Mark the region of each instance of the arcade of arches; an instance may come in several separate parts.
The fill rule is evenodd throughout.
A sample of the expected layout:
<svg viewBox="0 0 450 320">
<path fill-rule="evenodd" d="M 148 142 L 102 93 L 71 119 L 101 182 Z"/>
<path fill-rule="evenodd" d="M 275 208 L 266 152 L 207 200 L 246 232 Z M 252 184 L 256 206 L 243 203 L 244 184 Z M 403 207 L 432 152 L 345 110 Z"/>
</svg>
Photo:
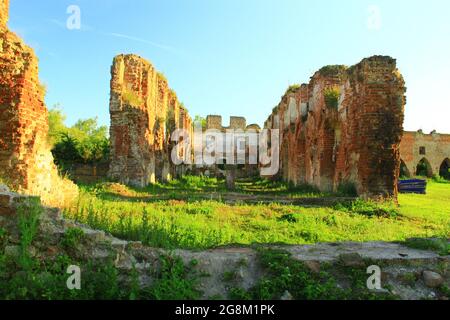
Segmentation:
<svg viewBox="0 0 450 320">
<path fill-rule="evenodd" d="M 446 179 L 450 180 L 450 134 L 440 134 L 436 132 L 425 134 L 421 131 L 416 132 L 405 132 L 400 147 L 401 161 L 400 176 L 404 177 L 421 176 L 431 177 L 438 175 Z"/>
</svg>

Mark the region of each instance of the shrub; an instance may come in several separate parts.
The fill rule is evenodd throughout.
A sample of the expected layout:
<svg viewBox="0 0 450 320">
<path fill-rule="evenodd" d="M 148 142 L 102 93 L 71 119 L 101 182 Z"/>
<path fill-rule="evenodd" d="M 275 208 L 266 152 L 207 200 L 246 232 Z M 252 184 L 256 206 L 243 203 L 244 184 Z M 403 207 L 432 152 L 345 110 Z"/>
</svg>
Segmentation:
<svg viewBox="0 0 450 320">
<path fill-rule="evenodd" d="M 347 67 L 343 65 L 329 65 L 321 68 L 319 71 L 320 74 L 327 77 L 340 75 L 341 74 L 348 69 L 347 68 Z"/>
<path fill-rule="evenodd" d="M 64 125 L 65 116 L 60 109 L 52 109 L 49 113 L 49 134 L 50 142 L 53 146 L 52 151 L 55 161 L 60 170 L 65 173 L 69 172 L 74 164 L 83 163 L 83 164 L 90 163 L 90 164 L 101 163 L 109 160 L 110 146 L 107 134 L 108 130 L 107 126 L 99 126 L 96 118 L 80 120 L 70 128 Z"/>
<path fill-rule="evenodd" d="M 84 232 L 82 229 L 78 228 L 69 228 L 65 233 L 61 243 L 63 247 L 67 248 L 68 249 L 72 249 L 76 247 L 82 240 L 84 237 Z"/>
<path fill-rule="evenodd" d="M 352 197 L 357 197 L 358 195 L 357 189 L 355 184 L 351 182 L 343 182 L 339 184 L 337 190 L 338 194 L 345 196 Z"/>
<path fill-rule="evenodd" d="M 299 88 L 300 90 L 301 85 L 299 84 L 292 84 L 294 85 L 290 85 L 287 90 L 286 89 L 285 95 L 292 93 L 295 93 Z"/>
<path fill-rule="evenodd" d="M 319 273 L 314 273 L 302 262 L 293 259 L 290 253 L 282 250 L 262 248 L 258 250 L 258 259 L 261 266 L 264 270 L 265 276 L 252 288 L 248 291 L 241 288 L 231 288 L 229 297 L 233 299 L 250 300 L 267 300 L 280 299 L 288 291 L 295 300 L 336 300 L 359 299 L 363 300 L 376 299 L 393 299 L 396 298 L 389 294 L 379 294 L 371 292 L 367 289 L 366 284 L 367 276 L 365 268 L 344 270 L 338 270 L 339 274 L 333 270 L 331 272 L 331 266 L 326 264 L 321 264 Z M 351 283 L 351 289 L 346 289 L 338 286 L 336 277 L 346 277 Z"/>
<path fill-rule="evenodd" d="M 325 103 L 328 108 L 333 109 L 337 109 L 339 105 L 339 101 L 341 93 L 340 94 L 340 89 L 336 87 L 332 88 L 325 89 L 324 93 Z"/>
<path fill-rule="evenodd" d="M 438 175 L 434 175 L 432 179 L 433 182 L 443 184 L 450 184 L 450 180 L 445 179 L 445 178 Z"/>
<path fill-rule="evenodd" d="M 194 300 L 199 298 L 201 294 L 197 289 L 198 280 L 197 275 L 192 268 L 192 264 L 186 267 L 180 257 L 162 256 L 160 258 L 162 263 L 160 271 L 157 272 L 155 281 L 151 288 L 148 289 L 148 294 L 152 299 L 161 300 Z"/>
</svg>

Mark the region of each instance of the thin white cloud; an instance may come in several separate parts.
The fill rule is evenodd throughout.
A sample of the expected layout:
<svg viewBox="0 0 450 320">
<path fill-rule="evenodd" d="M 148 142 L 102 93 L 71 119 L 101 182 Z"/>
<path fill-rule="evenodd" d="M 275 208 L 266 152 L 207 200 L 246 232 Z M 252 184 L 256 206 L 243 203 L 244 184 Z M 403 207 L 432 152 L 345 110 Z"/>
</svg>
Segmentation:
<svg viewBox="0 0 450 320">
<path fill-rule="evenodd" d="M 54 19 L 49 19 L 48 21 L 60 27 L 61 28 L 66 28 L 66 25 L 62 22 L 58 20 Z"/>
<path fill-rule="evenodd" d="M 176 49 L 167 45 L 154 42 L 144 39 L 125 34 L 119 33 L 107 32 L 109 33 L 102 32 L 98 32 L 100 35 L 114 37 L 142 43 L 161 49 L 174 53 L 176 53 Z M 50 19 L 48 21 L 63 29 L 67 29 L 66 23 L 56 19 Z M 95 31 L 95 28 L 85 24 L 81 24 L 81 31 Z"/>
<path fill-rule="evenodd" d="M 121 38 L 133 41 L 140 42 L 146 44 L 162 49 L 173 52 L 175 51 L 175 49 L 169 46 L 162 44 L 157 43 L 140 38 L 124 34 L 116 33 L 106 33 L 104 34 L 110 36 L 114 37 Z"/>
</svg>

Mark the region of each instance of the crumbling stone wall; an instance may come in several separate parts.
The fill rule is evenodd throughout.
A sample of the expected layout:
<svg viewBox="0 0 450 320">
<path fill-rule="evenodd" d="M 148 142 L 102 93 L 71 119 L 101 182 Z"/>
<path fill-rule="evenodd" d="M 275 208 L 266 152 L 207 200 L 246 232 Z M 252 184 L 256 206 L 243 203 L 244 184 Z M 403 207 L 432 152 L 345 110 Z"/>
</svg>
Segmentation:
<svg viewBox="0 0 450 320">
<path fill-rule="evenodd" d="M 1 1 L 0 2 L 0 30 L 2 29 L 6 29 L 7 21 L 8 23 L 9 9 L 9 0 L 3 0 Z"/>
<path fill-rule="evenodd" d="M 38 77 L 38 61 L 32 49 L 25 45 L 19 37 L 8 30 L 7 26 L 9 1 L 4 0 L 0 1 L 0 178 L 18 191 L 33 195 L 41 196 L 43 202 L 47 204 L 58 205 L 73 199 L 77 194 L 77 189 L 74 184 L 59 177 L 48 143 L 48 112 L 44 102 L 45 89 L 40 83 Z"/>
<path fill-rule="evenodd" d="M 175 168 L 172 164 L 170 156 L 172 144 L 169 137 L 175 128 L 184 128 L 191 131 L 192 121 L 187 111 L 178 100 L 176 94 L 169 88 L 168 83 L 164 76 L 156 71 L 150 62 L 136 55 L 119 55 L 114 58 L 112 69 L 110 107 L 111 125 L 110 129 L 111 149 L 111 161 L 109 173 L 110 177 L 123 183 L 138 186 L 144 186 L 157 181 L 167 181 L 179 173 L 179 168 Z"/>
<path fill-rule="evenodd" d="M 403 131 L 402 127 L 404 118 L 405 92 L 404 80 L 396 68 L 396 61 L 390 57 L 376 56 L 363 60 L 358 64 L 350 68 L 343 66 L 327 66 L 315 73 L 309 84 L 304 84 L 298 87 L 291 87 L 265 123 L 265 127 L 279 129 L 281 138 L 280 155 L 281 168 L 279 174 L 282 178 L 295 184 L 307 183 L 315 185 L 325 191 L 337 190 L 340 185 L 348 183 L 354 184 L 359 194 L 364 197 L 397 197 L 397 179 L 400 167 L 400 159 L 399 146 Z"/>
<path fill-rule="evenodd" d="M 446 164 L 448 162 L 447 166 L 450 166 L 450 134 L 442 134 L 435 132 L 429 134 L 425 134 L 421 131 L 415 132 L 404 132 L 404 134 L 400 146 L 400 152 L 403 169 L 403 174 L 409 177 L 416 175 L 417 166 L 423 159 L 428 166 L 428 175 L 431 176 L 440 174 L 441 170 Z"/>
</svg>

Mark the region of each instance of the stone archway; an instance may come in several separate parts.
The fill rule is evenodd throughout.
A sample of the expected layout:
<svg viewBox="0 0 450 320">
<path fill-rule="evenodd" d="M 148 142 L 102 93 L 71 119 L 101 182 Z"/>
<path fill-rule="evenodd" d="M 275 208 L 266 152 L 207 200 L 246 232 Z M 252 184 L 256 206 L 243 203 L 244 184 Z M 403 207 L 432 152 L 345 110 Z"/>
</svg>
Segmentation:
<svg viewBox="0 0 450 320">
<path fill-rule="evenodd" d="M 433 172 L 432 167 L 430 163 L 426 158 L 422 158 L 419 162 L 416 168 L 416 175 L 418 176 L 427 177 L 431 177 L 433 176 Z"/>
<path fill-rule="evenodd" d="M 411 176 L 411 175 L 410 171 L 403 160 L 401 158 L 400 171 L 400 177 L 403 178 L 410 178 Z"/>
<path fill-rule="evenodd" d="M 439 175 L 445 179 L 448 180 L 450 180 L 450 159 L 448 158 L 446 158 L 442 163 L 440 167 Z"/>
</svg>

